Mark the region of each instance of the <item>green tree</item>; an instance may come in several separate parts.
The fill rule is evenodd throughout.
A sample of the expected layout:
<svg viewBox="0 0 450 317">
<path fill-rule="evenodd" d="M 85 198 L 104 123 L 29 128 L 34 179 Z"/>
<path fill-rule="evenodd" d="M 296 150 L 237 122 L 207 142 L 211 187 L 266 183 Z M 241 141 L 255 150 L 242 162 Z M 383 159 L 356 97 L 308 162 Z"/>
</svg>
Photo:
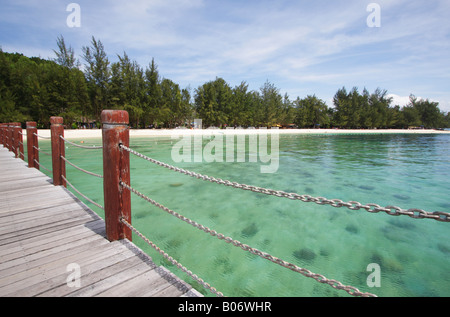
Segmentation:
<svg viewBox="0 0 450 317">
<path fill-rule="evenodd" d="M 389 116 L 389 109 L 392 102 L 392 97 L 388 97 L 387 90 L 383 90 L 379 88 L 377 88 L 374 93 L 370 95 L 369 103 L 373 111 L 373 116 L 375 117 L 373 120 L 373 127 L 377 127 L 386 128 L 389 124 L 388 120 Z"/>
<path fill-rule="evenodd" d="M 166 124 L 168 128 L 173 128 L 183 124 L 183 118 L 184 120 L 182 105 L 182 100 L 181 91 L 178 84 L 169 79 L 163 79 L 161 83 L 161 93 L 162 91 L 161 99 L 160 114 L 161 118 Z"/>
<path fill-rule="evenodd" d="M 402 108 L 402 126 L 406 128 L 413 126 L 420 126 L 421 124 L 420 115 L 416 108 L 412 105 L 407 105 Z"/>
<path fill-rule="evenodd" d="M 387 127 L 390 128 L 401 128 L 403 127 L 402 123 L 403 119 L 403 114 L 401 113 L 400 106 L 396 105 L 394 107 L 390 107 L 388 110 L 387 123 Z"/>
<path fill-rule="evenodd" d="M 429 101 L 429 99 L 423 100 L 425 99 L 417 99 L 414 95 L 410 95 L 410 104 L 417 112 L 422 125 L 429 128 L 436 128 L 442 126 L 443 120 L 444 115 L 440 113 L 439 107 L 439 103 Z"/>
<path fill-rule="evenodd" d="M 195 109 L 197 113 L 203 120 L 203 126 L 215 126 L 219 127 L 228 124 L 228 120 L 231 120 L 230 115 L 232 107 L 232 102 L 233 96 L 231 87 L 227 84 L 225 80 L 221 78 L 216 78 L 216 80 L 208 82 L 204 84 L 196 89 L 194 98 L 195 102 Z"/>
<path fill-rule="evenodd" d="M 260 89 L 260 94 L 262 111 L 262 119 L 260 123 L 262 125 L 268 127 L 274 126 L 279 123 L 279 118 L 282 111 L 283 105 L 283 98 L 279 91 L 279 89 L 275 87 L 275 85 L 267 81 Z"/>
<path fill-rule="evenodd" d="M 333 122 L 335 126 L 342 127 L 347 127 L 349 119 L 351 113 L 349 104 L 350 100 L 349 95 L 345 87 L 341 87 L 336 93 L 333 98 L 334 109 L 333 116 Z"/>
<path fill-rule="evenodd" d="M 310 128 L 319 126 L 322 127 L 327 127 L 330 123 L 330 119 L 328 113 L 328 108 L 325 102 L 314 95 L 308 95 L 307 97 L 302 99 L 298 98 L 294 103 L 296 109 L 296 113 L 295 122 L 299 127 L 304 128 Z"/>
<path fill-rule="evenodd" d="M 111 76 L 109 84 L 109 103 L 113 108 L 126 110 L 129 112 L 130 120 L 130 124 L 133 126 L 139 127 L 140 118 L 144 115 L 144 105 L 146 97 L 144 71 L 138 64 L 136 61 L 131 61 L 125 51 L 123 56 L 118 55 L 119 61 L 111 65 Z"/>
<path fill-rule="evenodd" d="M 8 90 L 4 90 L 0 95 L 0 122 L 23 122 L 29 119 L 29 117 L 21 112 L 18 108 L 17 110 L 12 93 Z"/>
<path fill-rule="evenodd" d="M 77 69 L 80 65 L 80 62 L 75 58 L 74 51 L 72 47 L 67 47 L 65 43 L 64 37 L 62 35 L 58 36 L 57 41 L 58 50 L 53 50 L 56 56 L 54 60 L 56 63 L 60 65 L 68 68 L 71 69 L 76 67 Z"/>
<path fill-rule="evenodd" d="M 102 43 L 99 39 L 98 41 L 92 36 L 91 46 L 83 46 L 82 50 L 83 52 L 83 58 L 86 62 L 85 67 L 85 75 L 87 79 L 89 92 L 93 109 L 92 111 L 97 120 L 99 120 L 101 111 L 107 107 L 108 103 L 108 98 L 110 74 L 110 63 L 108 59 Z"/>
<path fill-rule="evenodd" d="M 251 92 L 248 89 L 248 84 L 244 81 L 239 85 L 234 87 L 232 91 L 232 106 L 231 111 L 229 117 L 229 122 L 231 126 L 248 126 L 254 124 L 252 121 L 254 113 L 253 104 L 253 100 Z"/>
<path fill-rule="evenodd" d="M 387 97 L 387 91 L 377 88 L 371 95 L 365 88 L 362 94 L 358 92 L 358 88 L 354 86 L 349 93 L 344 87 L 337 91 L 333 99 L 334 106 L 333 117 L 333 125 L 334 125 L 344 128 L 367 128 L 388 127 L 390 123 L 389 118 L 391 114 L 389 109 L 393 98 Z"/>
<path fill-rule="evenodd" d="M 181 109 L 180 114 L 181 124 L 184 124 L 187 120 L 189 124 L 189 127 L 194 118 L 193 117 L 193 107 L 191 101 L 191 96 L 190 87 L 188 87 L 181 90 Z"/>
<path fill-rule="evenodd" d="M 282 125 L 288 125 L 294 123 L 296 115 L 296 110 L 294 107 L 293 103 L 289 98 L 287 92 L 284 96 L 283 101 L 281 112 L 279 115 L 279 119 L 278 122 Z"/>
<path fill-rule="evenodd" d="M 161 100 L 161 95 L 162 95 L 158 68 L 153 58 L 152 61 L 149 65 L 145 71 L 146 99 L 145 99 L 143 120 L 144 120 L 145 125 L 150 124 L 155 124 L 158 119 L 159 108 Z"/>
</svg>

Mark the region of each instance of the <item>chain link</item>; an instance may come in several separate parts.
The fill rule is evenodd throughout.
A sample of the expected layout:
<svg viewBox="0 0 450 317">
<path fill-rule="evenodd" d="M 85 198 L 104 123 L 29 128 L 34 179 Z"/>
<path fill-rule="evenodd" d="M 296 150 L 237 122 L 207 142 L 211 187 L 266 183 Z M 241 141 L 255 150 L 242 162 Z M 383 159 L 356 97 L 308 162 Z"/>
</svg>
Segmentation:
<svg viewBox="0 0 450 317">
<path fill-rule="evenodd" d="M 34 158 L 34 162 L 39 165 L 39 167 L 43 168 L 45 170 L 50 173 L 51 173 L 53 172 L 41 164 L 35 159 Z"/>
<path fill-rule="evenodd" d="M 34 133 L 32 134 L 40 138 L 45 139 L 51 139 L 51 137 L 47 137 L 36 134 L 38 133 Z"/>
<path fill-rule="evenodd" d="M 103 210 L 104 210 L 104 207 L 94 201 L 88 197 L 86 196 L 78 190 L 62 175 L 61 176 L 66 183 L 76 192 L 88 201 Z"/>
<path fill-rule="evenodd" d="M 46 152 L 39 148 L 33 145 L 33 148 L 42 153 L 48 156 L 52 156 L 50 153 Z"/>
<path fill-rule="evenodd" d="M 66 142 L 76 147 L 82 148 L 85 149 L 101 149 L 104 147 L 102 146 L 97 146 L 91 145 L 93 146 L 87 146 L 79 145 L 70 141 L 66 139 L 61 135 L 60 134 L 60 138 Z"/>
<path fill-rule="evenodd" d="M 306 277 L 312 278 L 317 281 L 328 285 L 336 289 L 345 291 L 352 296 L 361 297 L 376 297 L 376 295 L 369 293 L 364 293 L 352 286 L 348 286 L 344 285 L 340 282 L 333 279 L 328 279 L 322 275 L 314 273 L 304 268 L 299 267 L 296 265 L 283 260 L 249 246 L 215 231 L 192 220 L 172 210 L 157 202 L 124 183 L 120 181 L 120 185 L 157 207 L 183 221 L 217 238 L 242 249 L 243 250 L 249 252 L 262 258 L 301 274 Z"/>
<path fill-rule="evenodd" d="M 63 156 L 61 156 L 61 160 L 62 159 L 70 165 L 79 170 L 85 173 L 99 178 L 103 178 L 103 176 L 89 171 L 85 170 L 78 166 L 74 164 L 68 160 Z"/>
<path fill-rule="evenodd" d="M 279 190 L 268 189 L 260 187 L 232 182 L 228 180 L 212 177 L 173 166 L 151 158 L 133 150 L 123 144 L 119 144 L 123 149 L 137 156 L 155 164 L 186 175 L 207 181 L 227 186 L 278 197 L 287 198 L 293 200 L 300 200 L 304 202 L 313 202 L 320 205 L 328 205 L 339 208 L 341 207 L 345 207 L 351 210 L 355 210 L 364 209 L 368 212 L 373 213 L 384 212 L 389 215 L 395 216 L 406 215 L 415 219 L 432 219 L 443 222 L 450 222 L 450 213 L 437 211 L 433 212 L 427 212 L 421 209 L 413 208 L 406 210 L 396 206 L 390 206 L 382 207 L 378 204 L 370 203 L 364 205 L 356 201 L 345 202 L 339 199 L 328 199 L 324 197 L 313 197 L 309 195 L 303 195 L 295 193 L 290 193 Z"/>
<path fill-rule="evenodd" d="M 225 296 L 215 288 L 196 275 L 166 253 L 146 237 L 135 228 L 122 217 L 119 220 L 123 223 L 136 234 L 171 263 L 176 266 L 182 271 L 187 274 L 196 281 L 200 283 L 203 287 L 207 289 L 212 293 L 220 297 Z"/>
</svg>

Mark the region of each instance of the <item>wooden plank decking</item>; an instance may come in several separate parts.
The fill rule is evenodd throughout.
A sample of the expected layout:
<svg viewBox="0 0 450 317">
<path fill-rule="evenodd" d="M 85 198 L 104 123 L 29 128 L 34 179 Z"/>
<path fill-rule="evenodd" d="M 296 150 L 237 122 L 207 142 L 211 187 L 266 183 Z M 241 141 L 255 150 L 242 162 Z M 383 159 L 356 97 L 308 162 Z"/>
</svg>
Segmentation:
<svg viewBox="0 0 450 317">
<path fill-rule="evenodd" d="M 152 296 L 161 297 L 194 296 L 203 296 L 163 267 L 157 267 L 150 258 L 128 240 L 109 242 L 105 237 L 105 222 L 67 190 L 60 186 L 54 186 L 51 179 L 36 169 L 28 167 L 26 162 L 14 158 L 12 153 L 0 146 L 0 296 L 6 297 L 18 296 L 22 297 L 41 296 L 55 297 L 68 296 Z M 71 282 L 75 272 L 69 265 L 75 263 L 80 269 L 80 286 L 71 286 L 67 281 Z"/>
</svg>

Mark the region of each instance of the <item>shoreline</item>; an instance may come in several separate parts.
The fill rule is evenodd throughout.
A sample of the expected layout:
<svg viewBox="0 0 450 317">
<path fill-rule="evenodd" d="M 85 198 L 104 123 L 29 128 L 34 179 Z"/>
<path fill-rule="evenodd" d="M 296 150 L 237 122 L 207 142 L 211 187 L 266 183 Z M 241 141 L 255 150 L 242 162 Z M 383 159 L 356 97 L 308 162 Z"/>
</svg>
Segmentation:
<svg viewBox="0 0 450 317">
<path fill-rule="evenodd" d="M 349 134 L 446 134 L 450 135 L 450 131 L 446 130 L 420 129 L 347 129 L 200 129 L 141 129 L 130 129 L 130 137 L 169 137 L 179 135 L 201 135 L 224 134 L 254 134 L 271 133 L 288 134 L 319 135 L 326 134 L 330 135 Z M 66 139 L 77 139 L 102 138 L 102 129 L 68 129 L 63 132 Z M 50 129 L 38 129 L 38 135 L 45 137 L 50 137 Z M 24 142 L 26 139 L 26 129 L 22 131 Z"/>
</svg>

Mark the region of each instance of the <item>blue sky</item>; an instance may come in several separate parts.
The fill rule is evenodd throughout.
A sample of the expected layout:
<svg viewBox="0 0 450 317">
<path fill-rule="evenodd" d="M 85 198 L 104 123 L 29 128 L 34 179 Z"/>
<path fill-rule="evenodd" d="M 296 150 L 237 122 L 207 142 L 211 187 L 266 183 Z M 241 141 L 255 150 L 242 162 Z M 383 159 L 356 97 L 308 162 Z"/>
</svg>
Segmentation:
<svg viewBox="0 0 450 317">
<path fill-rule="evenodd" d="M 332 96 L 344 85 L 348 90 L 355 86 L 362 91 L 365 87 L 372 93 L 378 86 L 393 95 L 396 104 L 405 105 L 410 94 L 440 102 L 441 110 L 450 112 L 450 0 L 413 1 L 399 0 L 368 1 L 362 0 L 271 1 L 261 0 L 136 0 L 122 1 L 114 0 L 92 1 L 30 0 L 0 1 L 0 45 L 5 52 L 20 52 L 27 56 L 39 56 L 43 58 L 55 58 L 56 37 L 63 35 L 68 45 L 72 46 L 81 61 L 82 47 L 89 45 L 92 36 L 102 41 L 111 62 L 118 60 L 116 55 L 125 52 L 145 69 L 154 57 L 161 76 L 174 80 L 183 88 L 190 86 L 192 91 L 200 85 L 221 76 L 233 87 L 245 80 L 251 90 L 257 90 L 268 80 L 293 100 L 314 94 L 331 105 Z M 66 20 L 70 13 L 65 10 L 72 1 L 80 5 L 80 27 L 69 27 Z M 379 4 L 380 11 L 380 27 L 368 27 L 367 18 L 371 14 L 366 7 L 371 3 Z"/>
</svg>

